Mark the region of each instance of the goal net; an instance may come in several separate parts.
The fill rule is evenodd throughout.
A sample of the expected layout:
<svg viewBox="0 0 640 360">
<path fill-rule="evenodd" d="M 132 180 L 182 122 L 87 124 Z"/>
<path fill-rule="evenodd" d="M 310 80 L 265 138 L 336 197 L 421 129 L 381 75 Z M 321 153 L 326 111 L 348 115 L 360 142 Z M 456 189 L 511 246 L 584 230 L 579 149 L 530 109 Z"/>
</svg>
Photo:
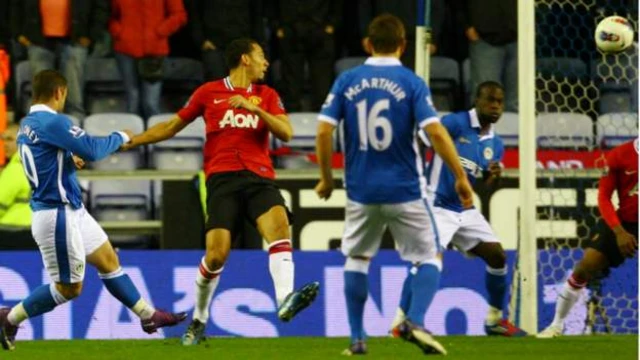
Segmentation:
<svg viewBox="0 0 640 360">
<path fill-rule="evenodd" d="M 543 169 L 538 176 L 536 237 L 538 252 L 538 329 L 550 324 L 554 314 L 556 298 L 571 270 L 582 257 L 583 249 L 596 233 L 596 225 L 600 219 L 597 203 L 597 184 L 605 165 L 603 155 L 612 147 L 636 137 L 638 132 L 638 88 L 637 45 L 619 55 L 603 55 L 597 51 L 593 37 L 596 24 L 607 15 L 619 15 L 629 19 L 637 30 L 638 11 L 636 1 L 564 0 L 535 0 L 535 13 L 536 90 L 535 97 L 537 127 L 537 167 Z M 574 308 L 566 323 L 565 333 L 580 334 L 595 332 L 634 333 L 638 332 L 638 265 L 637 258 L 628 261 L 608 276 L 592 283 L 585 295 Z"/>
</svg>

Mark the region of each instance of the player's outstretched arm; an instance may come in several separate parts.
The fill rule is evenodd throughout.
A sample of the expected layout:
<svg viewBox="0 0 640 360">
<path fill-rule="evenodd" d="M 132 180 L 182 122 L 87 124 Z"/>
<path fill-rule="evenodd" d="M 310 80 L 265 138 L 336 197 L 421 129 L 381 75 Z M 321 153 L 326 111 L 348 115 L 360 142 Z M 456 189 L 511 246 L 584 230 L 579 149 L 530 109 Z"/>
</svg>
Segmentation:
<svg viewBox="0 0 640 360">
<path fill-rule="evenodd" d="M 125 130 L 112 133 L 111 135 L 103 137 L 94 137 L 89 135 L 82 129 L 76 126 L 72 126 L 71 122 L 67 119 L 66 121 L 52 121 L 47 124 L 44 132 L 41 136 L 46 142 L 63 149 L 71 151 L 74 154 L 87 161 L 98 161 L 117 151 L 122 145 L 128 142 L 133 134 L 130 130 Z"/>
<path fill-rule="evenodd" d="M 185 127 L 188 123 L 182 120 L 179 116 L 176 115 L 169 120 L 155 125 L 140 134 L 133 136 L 131 140 L 128 144 L 123 145 L 122 150 L 127 150 L 134 147 L 159 142 L 171 138 Z"/>
<path fill-rule="evenodd" d="M 423 130 L 429 135 L 429 139 L 434 149 L 440 156 L 453 173 L 456 179 L 455 187 L 464 208 L 468 208 L 472 206 L 472 197 L 473 191 L 466 174 L 460 162 L 459 157 L 454 144 L 446 128 L 439 122 L 432 122 L 425 126 Z"/>
<path fill-rule="evenodd" d="M 331 195 L 334 185 L 332 172 L 331 161 L 333 150 L 333 131 L 336 129 L 334 125 L 324 121 L 320 121 L 318 125 L 316 139 L 316 153 L 320 170 L 320 180 L 315 188 L 317 195 L 322 199 L 329 199 Z"/>
</svg>

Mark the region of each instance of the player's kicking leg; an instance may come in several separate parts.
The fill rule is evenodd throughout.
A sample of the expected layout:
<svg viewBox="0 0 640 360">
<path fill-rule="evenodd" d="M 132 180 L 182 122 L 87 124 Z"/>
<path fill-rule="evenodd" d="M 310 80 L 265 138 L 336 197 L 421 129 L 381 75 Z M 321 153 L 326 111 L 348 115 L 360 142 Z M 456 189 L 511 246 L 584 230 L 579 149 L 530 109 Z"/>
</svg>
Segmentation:
<svg viewBox="0 0 640 360">
<path fill-rule="evenodd" d="M 494 335 L 510 337 L 518 337 L 528 335 L 525 331 L 514 325 L 506 319 L 503 318 L 503 312 L 506 301 L 507 287 L 507 275 L 506 256 L 504 250 L 499 242 L 482 242 L 467 251 L 482 258 L 487 265 L 485 276 L 485 284 L 489 297 L 489 310 L 485 322 L 485 332 L 489 335 Z"/>
<path fill-rule="evenodd" d="M 274 284 L 276 299 L 278 306 L 278 316 L 281 321 L 288 322 L 301 311 L 310 305 L 315 299 L 319 290 L 319 282 L 313 282 L 305 285 L 299 289 L 294 291 L 294 266 L 290 236 L 288 217 L 284 206 L 277 205 L 272 207 L 256 219 L 257 228 L 261 235 L 269 244 L 269 269 Z"/>
<path fill-rule="evenodd" d="M 564 322 L 571 309 L 579 299 L 588 282 L 597 274 L 605 270 L 609 267 L 609 261 L 605 255 L 598 250 L 591 248 L 587 248 L 581 261 L 575 267 L 571 275 L 564 284 L 562 291 L 557 298 L 555 315 L 551 324 L 536 336 L 539 338 L 554 338 L 562 335 L 564 328 Z"/>
<path fill-rule="evenodd" d="M 175 325 L 186 319 L 186 313 L 171 313 L 155 309 L 142 297 L 128 275 L 124 272 L 119 263 L 119 259 L 109 241 L 106 241 L 87 256 L 87 262 L 92 265 L 98 270 L 99 276 L 103 282 L 107 290 L 124 305 L 131 310 L 140 318 L 143 331 L 149 334 L 154 333 L 160 328 Z"/>
</svg>

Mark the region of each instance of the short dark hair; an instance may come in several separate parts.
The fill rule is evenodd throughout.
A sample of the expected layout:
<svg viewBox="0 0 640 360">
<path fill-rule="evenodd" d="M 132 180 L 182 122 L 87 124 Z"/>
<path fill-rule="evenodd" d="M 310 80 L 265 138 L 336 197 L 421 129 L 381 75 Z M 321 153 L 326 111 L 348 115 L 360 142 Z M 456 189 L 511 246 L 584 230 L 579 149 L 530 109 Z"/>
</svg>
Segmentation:
<svg viewBox="0 0 640 360">
<path fill-rule="evenodd" d="M 35 75 L 32 82 L 32 96 L 34 102 L 45 102 L 53 98 L 56 90 L 60 88 L 67 88 L 67 82 L 64 76 L 56 70 L 52 70 L 42 70 Z"/>
<path fill-rule="evenodd" d="M 368 38 L 373 47 L 374 51 L 378 53 L 386 54 L 395 52 L 404 42 L 406 33 L 404 25 L 400 19 L 393 15 L 387 13 L 378 16 L 368 25 Z"/>
<path fill-rule="evenodd" d="M 232 41 L 227 47 L 225 53 L 225 60 L 228 68 L 233 69 L 237 67 L 240 63 L 241 56 L 246 54 L 250 54 L 253 49 L 253 45 L 259 45 L 257 41 L 249 38 L 241 38 Z"/>
<path fill-rule="evenodd" d="M 486 81 L 479 84 L 476 89 L 476 98 L 480 98 L 481 92 L 485 89 L 499 89 L 503 91 L 504 93 L 504 87 L 499 82 L 493 81 Z"/>
</svg>

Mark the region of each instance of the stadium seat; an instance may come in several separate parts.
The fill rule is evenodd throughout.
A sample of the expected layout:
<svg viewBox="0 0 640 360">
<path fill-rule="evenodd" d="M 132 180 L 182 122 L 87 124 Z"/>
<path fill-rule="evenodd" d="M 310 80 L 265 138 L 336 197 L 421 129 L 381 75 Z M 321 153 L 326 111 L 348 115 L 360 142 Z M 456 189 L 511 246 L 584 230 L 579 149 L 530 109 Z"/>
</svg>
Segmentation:
<svg viewBox="0 0 640 360">
<path fill-rule="evenodd" d="M 102 113 L 127 112 L 126 99 L 122 78 L 116 62 L 114 58 L 89 58 L 86 63 L 85 76 L 85 105 L 87 113 L 92 114 Z"/>
<path fill-rule="evenodd" d="M 363 64 L 367 58 L 365 57 L 345 57 L 337 60 L 334 66 L 334 70 L 337 77 L 339 75 L 343 72 L 350 69 Z"/>
<path fill-rule="evenodd" d="M 164 63 L 164 78 L 162 94 L 162 100 L 160 106 L 162 112 L 174 112 L 183 107 L 197 87 L 201 85 L 204 81 L 204 75 L 203 66 L 200 61 L 188 58 L 167 58 Z"/>
<path fill-rule="evenodd" d="M 162 170 L 189 170 L 197 171 L 202 169 L 203 161 L 202 149 L 206 135 L 206 130 L 203 118 L 197 118 L 172 138 L 153 145 L 150 149 L 151 162 L 154 168 Z M 174 116 L 174 114 L 161 114 L 150 117 L 148 123 L 149 128 L 159 123 L 167 120 Z"/>
<path fill-rule="evenodd" d="M 519 118 L 517 113 L 509 112 L 504 112 L 502 116 L 496 124 L 494 130 L 496 134 L 500 136 L 503 140 L 505 147 L 518 147 L 519 122 Z"/>
<path fill-rule="evenodd" d="M 585 78 L 589 75 L 586 63 L 581 60 L 576 58 L 560 57 L 554 57 L 550 58 L 536 58 L 536 71 L 546 77 L 567 78 Z"/>
<path fill-rule="evenodd" d="M 144 125 L 142 120 L 139 116 L 132 114 L 110 113 L 104 114 L 96 114 L 88 116 L 84 121 L 84 130 L 89 134 L 93 136 L 106 136 L 115 131 L 127 129 L 140 134 L 144 129 Z M 92 168 L 100 170 L 132 170 L 144 167 L 144 155 L 143 148 L 136 149 L 125 152 L 118 152 L 100 161 L 93 163 Z"/>
<path fill-rule="evenodd" d="M 148 220 L 152 218 L 151 207 L 151 188 L 150 181 L 146 180 L 99 180 L 91 182 L 90 189 L 91 197 L 91 214 L 99 221 L 137 221 Z M 118 247 L 140 247 L 148 244 L 149 238 L 144 236 L 120 235 L 110 236 L 110 240 Z"/>
<path fill-rule="evenodd" d="M 313 153 L 315 148 L 315 142 L 317 127 L 317 113 L 309 112 L 301 112 L 297 113 L 292 113 L 288 114 L 290 122 L 293 128 L 293 137 L 289 142 L 285 143 L 277 139 L 274 140 L 274 149 L 285 148 L 291 148 L 292 154 L 282 155 L 277 158 L 276 165 L 282 168 L 315 168 L 316 165 L 308 160 L 307 155 Z"/>
<path fill-rule="evenodd" d="M 601 114 L 625 112 L 631 112 L 633 108 L 633 102 L 631 89 L 627 87 L 619 87 L 615 89 L 610 86 L 604 86 L 600 88 L 600 96 L 598 102 L 599 113 Z"/>
<path fill-rule="evenodd" d="M 537 117 L 536 129 L 538 138 L 538 146 L 549 148 L 591 148 L 593 145 L 593 123 L 590 117 L 583 114 L 558 112 L 559 113 L 540 113 Z"/>
<path fill-rule="evenodd" d="M 458 102 L 460 91 L 460 69 L 457 61 L 450 58 L 439 56 L 435 56 L 430 59 L 430 78 L 429 83 L 432 94 L 434 104 L 437 110 L 450 111 L 463 107 Z"/>
<path fill-rule="evenodd" d="M 609 114 L 601 115 L 597 120 L 597 144 L 603 146 L 601 147 L 609 148 L 617 146 L 624 142 L 631 140 L 638 137 L 638 113 L 611 113 Z"/>
</svg>

